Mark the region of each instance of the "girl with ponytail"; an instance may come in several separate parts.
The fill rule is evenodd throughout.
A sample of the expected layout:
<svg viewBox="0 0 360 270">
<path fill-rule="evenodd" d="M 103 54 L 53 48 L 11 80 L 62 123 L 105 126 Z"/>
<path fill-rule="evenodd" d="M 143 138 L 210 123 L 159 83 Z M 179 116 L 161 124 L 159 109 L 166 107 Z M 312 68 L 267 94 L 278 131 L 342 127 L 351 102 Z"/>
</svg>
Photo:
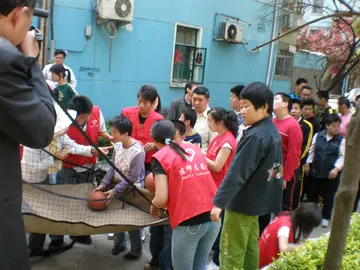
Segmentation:
<svg viewBox="0 0 360 270">
<path fill-rule="evenodd" d="M 176 132 L 174 124 L 168 120 L 160 120 L 152 126 L 151 134 L 156 146 L 158 150 L 153 156 L 152 161 L 152 171 L 154 175 L 155 183 L 155 196 L 152 202 L 151 213 L 154 217 L 159 216 L 158 208 L 167 209 L 171 226 L 173 230 L 172 241 L 172 261 L 174 269 L 205 269 L 211 248 L 219 231 L 220 224 L 212 222 L 210 218 L 210 212 L 213 205 L 212 200 L 216 191 L 216 186 L 206 165 L 206 160 L 199 147 L 189 144 L 177 143 L 173 141 Z"/>
<path fill-rule="evenodd" d="M 219 187 L 229 168 L 237 148 L 236 138 L 238 131 L 238 120 L 236 114 L 231 111 L 226 111 L 224 108 L 216 107 L 209 110 L 208 115 L 208 121 L 211 132 L 217 132 L 218 135 L 211 141 L 206 156 L 207 164 L 217 187 Z M 219 259 L 220 251 L 219 247 L 221 235 L 221 231 L 220 231 L 213 247 L 214 252 L 213 256 L 213 260 L 210 264 L 209 268 L 213 269 L 219 267 Z"/>
<path fill-rule="evenodd" d="M 63 68 L 65 67 L 61 64 L 54 64 L 50 69 L 50 71 L 52 75 L 52 80 L 57 83 L 56 84 L 54 91 L 53 90 L 55 96 L 59 101 L 61 106 L 63 109 L 67 109 L 69 101 L 75 96 L 78 95 L 77 91 L 71 87 L 72 86 L 68 83 L 71 81 L 71 74 L 70 70 Z M 68 74 L 68 81 L 65 79 L 67 74 Z"/>
</svg>

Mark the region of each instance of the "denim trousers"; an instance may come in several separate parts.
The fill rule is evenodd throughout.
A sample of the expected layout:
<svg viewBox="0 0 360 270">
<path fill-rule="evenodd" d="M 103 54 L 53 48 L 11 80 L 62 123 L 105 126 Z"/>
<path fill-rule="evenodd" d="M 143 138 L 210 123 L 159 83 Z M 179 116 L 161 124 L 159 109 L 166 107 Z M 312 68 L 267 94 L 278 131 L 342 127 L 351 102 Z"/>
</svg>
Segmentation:
<svg viewBox="0 0 360 270">
<path fill-rule="evenodd" d="M 216 223 L 211 221 L 205 223 L 189 226 L 178 226 L 173 230 L 172 243 L 172 260 L 173 266 L 175 270 L 205 270 L 207 265 L 208 259 L 209 254 L 212 246 L 219 232 L 221 223 L 219 222 Z"/>
<path fill-rule="evenodd" d="M 163 270 L 172 270 L 171 249 L 172 233 L 172 229 L 170 225 L 162 225 L 160 226 L 150 226 L 150 251 L 152 256 L 151 263 L 154 265 L 160 265 Z"/>
<path fill-rule="evenodd" d="M 141 234 L 140 229 L 139 229 L 132 231 L 128 231 L 130 241 L 131 249 L 130 247 L 131 253 L 135 256 L 137 256 L 142 254 L 142 245 Z M 116 246 L 117 245 L 126 248 L 126 243 L 125 232 L 122 232 L 115 234 L 114 242 Z"/>
</svg>

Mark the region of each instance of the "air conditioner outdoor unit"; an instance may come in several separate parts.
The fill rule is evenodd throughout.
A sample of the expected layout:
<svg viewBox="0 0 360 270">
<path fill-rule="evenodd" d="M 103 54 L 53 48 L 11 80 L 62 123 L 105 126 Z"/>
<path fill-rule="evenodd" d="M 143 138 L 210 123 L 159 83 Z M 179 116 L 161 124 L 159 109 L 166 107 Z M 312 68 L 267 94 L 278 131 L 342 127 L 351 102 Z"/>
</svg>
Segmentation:
<svg viewBox="0 0 360 270">
<path fill-rule="evenodd" d="M 237 22 L 238 21 L 226 21 L 228 22 L 221 23 L 220 28 L 221 26 L 220 30 L 222 39 L 230 43 L 238 43 L 238 44 L 243 42 L 243 29 L 242 24 Z"/>
<path fill-rule="evenodd" d="M 128 23 L 132 21 L 133 20 L 134 12 L 134 0 L 97 0 L 97 9 L 96 7 L 98 19 L 103 20 L 114 20 L 122 22 L 126 22 Z"/>
</svg>

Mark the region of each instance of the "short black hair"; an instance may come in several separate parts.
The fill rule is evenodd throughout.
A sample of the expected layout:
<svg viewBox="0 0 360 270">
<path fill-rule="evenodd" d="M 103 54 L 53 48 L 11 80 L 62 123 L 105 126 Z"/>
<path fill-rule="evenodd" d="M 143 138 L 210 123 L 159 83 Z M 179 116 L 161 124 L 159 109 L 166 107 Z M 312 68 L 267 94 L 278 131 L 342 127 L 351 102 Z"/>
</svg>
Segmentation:
<svg viewBox="0 0 360 270">
<path fill-rule="evenodd" d="M 300 104 L 299 105 L 302 110 L 303 106 L 303 103 L 299 100 L 301 99 L 294 98 L 292 99 L 291 100 L 292 105 L 296 104 Z"/>
<path fill-rule="evenodd" d="M 249 100 L 257 111 L 260 108 L 265 108 L 267 103 L 268 107 L 267 112 L 269 115 L 272 114 L 273 110 L 273 101 L 274 97 L 273 93 L 269 87 L 265 84 L 260 82 L 253 82 L 246 86 L 241 92 L 241 98 Z"/>
<path fill-rule="evenodd" d="M 1 1 L 0 10 L 0 16 L 8 16 L 15 8 L 20 7 L 25 7 L 34 8 L 36 4 L 37 1 L 35 0 L 3 0 Z"/>
<path fill-rule="evenodd" d="M 121 115 L 117 115 L 119 116 L 115 116 L 110 122 L 110 126 L 116 128 L 119 132 L 121 134 L 126 134 L 126 132 L 128 136 L 132 136 L 132 122 L 127 118 Z"/>
<path fill-rule="evenodd" d="M 55 49 L 54 56 L 61 54 L 64 56 L 65 59 L 67 54 L 66 51 L 61 49 L 57 49 L 56 51 Z"/>
<path fill-rule="evenodd" d="M 76 111 L 78 116 L 81 114 L 87 114 L 92 113 L 93 104 L 89 98 L 85 96 L 75 96 L 70 100 L 68 105 L 68 109 L 74 110 Z"/>
<path fill-rule="evenodd" d="M 330 125 L 334 123 L 334 122 L 338 122 L 341 123 L 342 121 L 341 117 L 337 114 L 331 114 L 327 116 L 325 120 L 326 125 Z"/>
<path fill-rule="evenodd" d="M 308 81 L 304 78 L 298 78 L 296 81 L 296 85 L 301 85 L 299 84 L 306 83 L 307 85 Z"/>
<path fill-rule="evenodd" d="M 302 87 L 301 90 L 301 91 L 305 90 L 309 90 L 312 91 L 312 88 L 307 85 L 306 85 Z"/>
<path fill-rule="evenodd" d="M 206 97 L 204 98 L 208 98 L 206 99 L 210 98 L 210 94 L 208 89 L 205 87 L 196 87 L 198 88 L 194 89 L 193 94 L 202 95 Z"/>
<path fill-rule="evenodd" d="M 137 95 L 137 98 L 142 98 L 146 101 L 151 101 L 149 102 L 154 103 L 157 97 L 159 96 L 157 91 L 155 87 L 149 85 L 145 85 L 141 87 Z"/>
<path fill-rule="evenodd" d="M 243 85 L 238 85 L 234 86 L 234 87 L 230 89 L 230 92 L 234 94 L 239 100 L 240 98 L 241 91 L 246 87 Z"/>
<path fill-rule="evenodd" d="M 351 107 L 351 103 L 349 99 L 346 97 L 342 96 L 338 98 L 338 102 L 340 106 L 345 104 L 346 106 L 346 107 L 350 109 Z"/>
<path fill-rule="evenodd" d="M 317 93 L 317 97 L 320 99 L 325 98 L 326 100 L 327 101 L 328 101 L 330 97 L 328 91 L 324 90 L 319 90 Z"/>
<path fill-rule="evenodd" d="M 360 95 L 357 95 L 355 99 L 356 102 L 360 97 Z"/>
<path fill-rule="evenodd" d="M 292 108 L 292 100 L 290 96 L 290 95 L 287 94 L 282 92 L 279 92 L 274 95 L 277 96 L 277 95 L 281 96 L 283 102 L 287 102 L 288 104 L 288 111 L 290 112 Z"/>
<path fill-rule="evenodd" d="M 184 116 L 184 120 L 188 120 L 190 121 L 190 125 L 193 129 L 195 125 L 197 120 L 197 115 L 194 109 L 190 108 L 186 108 L 182 113 Z"/>
<path fill-rule="evenodd" d="M 177 120 L 173 120 L 172 122 L 174 123 L 175 129 L 179 132 L 180 136 L 184 136 L 186 132 L 186 127 L 184 122 Z"/>
<path fill-rule="evenodd" d="M 310 98 L 308 99 L 303 100 L 303 106 L 307 105 L 311 105 L 314 109 L 316 105 L 316 104 L 314 100 L 315 99 Z"/>
<path fill-rule="evenodd" d="M 188 81 L 185 86 L 185 87 L 184 91 L 186 96 L 187 92 L 187 89 L 191 89 L 194 85 L 198 85 L 199 84 L 193 81 Z"/>
</svg>

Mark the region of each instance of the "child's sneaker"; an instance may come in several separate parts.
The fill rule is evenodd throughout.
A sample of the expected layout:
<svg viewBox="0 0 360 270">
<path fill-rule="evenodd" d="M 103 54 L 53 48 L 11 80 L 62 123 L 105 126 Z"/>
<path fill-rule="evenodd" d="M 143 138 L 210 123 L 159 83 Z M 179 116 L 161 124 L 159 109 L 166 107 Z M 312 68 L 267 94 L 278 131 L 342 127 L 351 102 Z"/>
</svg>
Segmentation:
<svg viewBox="0 0 360 270">
<path fill-rule="evenodd" d="M 329 221 L 325 219 L 322 219 L 321 222 L 321 226 L 325 228 L 327 228 L 329 225 Z"/>
<path fill-rule="evenodd" d="M 208 264 L 206 268 L 206 270 L 218 270 L 221 268 L 214 263 L 215 262 L 212 262 L 208 263 Z"/>
</svg>

